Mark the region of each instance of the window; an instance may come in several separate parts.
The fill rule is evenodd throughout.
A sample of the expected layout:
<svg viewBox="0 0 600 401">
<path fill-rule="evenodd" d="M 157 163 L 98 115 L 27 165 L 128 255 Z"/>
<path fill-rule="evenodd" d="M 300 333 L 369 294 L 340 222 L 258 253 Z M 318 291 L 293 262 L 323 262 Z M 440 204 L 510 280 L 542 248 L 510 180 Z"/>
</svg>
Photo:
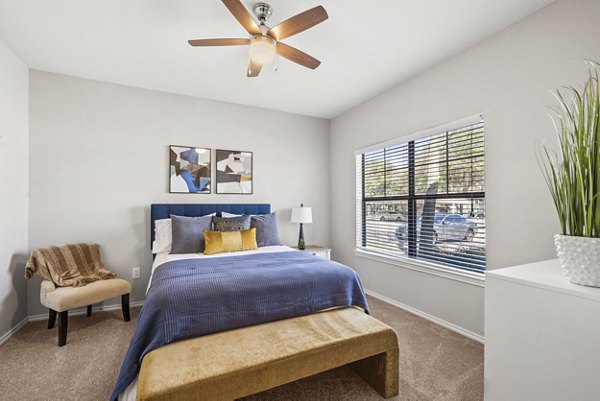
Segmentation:
<svg viewBox="0 0 600 401">
<path fill-rule="evenodd" d="M 357 249 L 380 254 L 402 260 L 408 259 L 437 267 L 484 273 L 486 267 L 485 248 L 486 227 L 485 222 L 484 137 L 484 123 L 481 115 L 454 123 L 446 128 L 435 129 L 404 142 L 398 140 L 370 147 L 356 152 L 357 210 Z"/>
</svg>

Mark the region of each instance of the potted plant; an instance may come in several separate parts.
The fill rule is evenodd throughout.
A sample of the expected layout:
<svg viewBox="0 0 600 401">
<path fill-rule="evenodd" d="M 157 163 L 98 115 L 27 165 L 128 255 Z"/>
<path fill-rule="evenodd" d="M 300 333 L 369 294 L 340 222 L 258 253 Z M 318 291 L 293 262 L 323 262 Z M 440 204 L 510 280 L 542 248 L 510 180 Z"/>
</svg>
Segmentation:
<svg viewBox="0 0 600 401">
<path fill-rule="evenodd" d="M 555 236 L 555 243 L 559 260 L 567 278 L 574 283 L 589 286 L 600 287 L 600 105 L 599 64 L 588 60 L 588 77 L 582 89 L 570 87 L 557 90 L 556 95 L 559 106 L 553 109 L 556 115 L 555 124 L 560 146 L 557 152 L 544 146 L 541 154 L 540 165 L 549 188 L 558 214 L 562 233 Z"/>
</svg>

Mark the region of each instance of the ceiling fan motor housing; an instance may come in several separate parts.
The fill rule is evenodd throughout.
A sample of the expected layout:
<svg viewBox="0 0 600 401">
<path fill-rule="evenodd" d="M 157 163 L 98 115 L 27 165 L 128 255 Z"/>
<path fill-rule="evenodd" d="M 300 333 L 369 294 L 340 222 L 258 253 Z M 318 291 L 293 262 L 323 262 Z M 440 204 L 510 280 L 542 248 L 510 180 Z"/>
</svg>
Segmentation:
<svg viewBox="0 0 600 401">
<path fill-rule="evenodd" d="M 262 25 L 263 24 L 264 24 L 272 14 L 273 9 L 270 5 L 265 3 L 259 2 L 260 3 L 256 3 L 253 7 L 253 11 L 256 16 Z"/>
</svg>

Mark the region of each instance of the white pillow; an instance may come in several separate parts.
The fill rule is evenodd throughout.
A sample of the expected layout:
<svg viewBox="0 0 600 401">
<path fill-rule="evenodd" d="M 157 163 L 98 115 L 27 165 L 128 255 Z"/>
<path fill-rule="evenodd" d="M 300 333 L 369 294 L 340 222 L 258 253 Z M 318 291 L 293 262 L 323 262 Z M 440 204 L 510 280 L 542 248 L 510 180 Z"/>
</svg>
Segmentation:
<svg viewBox="0 0 600 401">
<path fill-rule="evenodd" d="M 238 214 L 233 214 L 226 212 L 221 212 L 222 217 L 226 218 L 239 217 L 244 215 Z"/>
<path fill-rule="evenodd" d="M 171 218 L 156 220 L 155 223 L 155 239 L 153 243 L 152 252 L 156 254 L 161 253 L 170 253 L 172 240 L 172 233 Z"/>
<path fill-rule="evenodd" d="M 172 237 L 172 227 L 171 218 L 164 219 L 155 220 L 155 239 L 153 243 L 152 249 L 152 253 L 156 254 L 161 253 L 171 253 Z M 205 216 L 215 216 L 217 213 L 212 213 Z"/>
</svg>

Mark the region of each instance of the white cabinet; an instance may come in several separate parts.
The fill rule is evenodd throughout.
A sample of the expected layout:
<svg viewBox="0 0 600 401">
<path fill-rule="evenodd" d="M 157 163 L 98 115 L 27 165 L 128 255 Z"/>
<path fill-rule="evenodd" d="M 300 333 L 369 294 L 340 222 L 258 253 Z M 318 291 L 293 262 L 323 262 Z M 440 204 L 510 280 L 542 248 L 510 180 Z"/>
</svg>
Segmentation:
<svg viewBox="0 0 600 401">
<path fill-rule="evenodd" d="M 317 256 L 330 260 L 330 256 L 331 250 L 332 249 L 323 247 L 311 245 L 307 245 L 303 251 L 311 254 Z"/>
<path fill-rule="evenodd" d="M 542 262 L 486 272 L 485 307 L 485 401 L 556 401 L 600 400 L 600 289 L 572 284 L 564 277 L 557 259 Z"/>
</svg>

